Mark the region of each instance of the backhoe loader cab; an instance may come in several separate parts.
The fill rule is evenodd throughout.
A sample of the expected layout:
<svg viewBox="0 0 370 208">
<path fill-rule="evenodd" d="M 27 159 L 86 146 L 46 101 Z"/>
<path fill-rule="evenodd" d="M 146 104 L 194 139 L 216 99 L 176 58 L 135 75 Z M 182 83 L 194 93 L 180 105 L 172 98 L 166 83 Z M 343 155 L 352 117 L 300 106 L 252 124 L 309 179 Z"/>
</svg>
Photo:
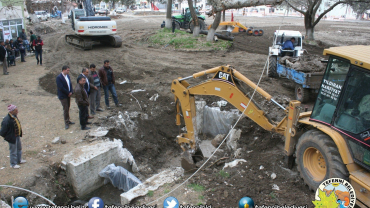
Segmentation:
<svg viewBox="0 0 370 208">
<path fill-rule="evenodd" d="M 355 162 L 366 169 L 370 170 L 370 63 L 369 52 L 370 48 L 367 46 L 352 46 L 348 47 L 342 47 L 326 49 L 323 55 L 330 55 L 328 64 L 310 120 L 322 123 L 340 132 L 349 145 L 349 149 Z"/>
</svg>

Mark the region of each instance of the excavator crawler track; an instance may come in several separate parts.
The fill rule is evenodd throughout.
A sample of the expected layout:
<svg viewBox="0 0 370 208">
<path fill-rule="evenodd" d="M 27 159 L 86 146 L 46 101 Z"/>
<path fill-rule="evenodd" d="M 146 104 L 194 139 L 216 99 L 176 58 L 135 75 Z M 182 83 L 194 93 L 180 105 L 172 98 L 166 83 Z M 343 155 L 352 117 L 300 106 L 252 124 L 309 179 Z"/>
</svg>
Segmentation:
<svg viewBox="0 0 370 208">
<path fill-rule="evenodd" d="M 77 48 L 84 50 L 91 50 L 93 45 L 101 43 L 102 44 L 108 44 L 114 47 L 121 47 L 122 45 L 122 40 L 120 36 L 118 35 L 111 35 L 96 37 L 92 37 L 76 35 L 66 35 L 65 38 L 66 43 L 67 43 Z"/>
</svg>

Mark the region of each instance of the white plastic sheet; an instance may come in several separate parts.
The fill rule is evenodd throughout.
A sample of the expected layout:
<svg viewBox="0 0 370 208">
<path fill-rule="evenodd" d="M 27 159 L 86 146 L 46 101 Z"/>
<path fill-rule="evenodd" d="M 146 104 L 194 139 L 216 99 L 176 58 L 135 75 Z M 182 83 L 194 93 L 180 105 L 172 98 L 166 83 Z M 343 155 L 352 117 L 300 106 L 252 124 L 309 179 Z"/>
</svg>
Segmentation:
<svg viewBox="0 0 370 208">
<path fill-rule="evenodd" d="M 236 121 L 240 115 L 241 114 L 237 111 L 221 111 L 219 107 L 210 107 L 206 106 L 205 105 L 203 115 L 204 113 L 203 122 L 203 133 L 208 133 L 212 135 L 212 136 L 216 136 L 219 134 L 227 134 L 231 127 Z"/>
<path fill-rule="evenodd" d="M 114 164 L 107 165 L 104 169 L 99 172 L 99 176 L 105 178 L 104 183 L 105 185 L 109 182 L 111 182 L 113 186 L 117 188 L 126 192 L 133 188 L 139 184 L 141 184 L 141 181 L 135 176 L 124 168 L 119 166 L 115 166 Z"/>
</svg>

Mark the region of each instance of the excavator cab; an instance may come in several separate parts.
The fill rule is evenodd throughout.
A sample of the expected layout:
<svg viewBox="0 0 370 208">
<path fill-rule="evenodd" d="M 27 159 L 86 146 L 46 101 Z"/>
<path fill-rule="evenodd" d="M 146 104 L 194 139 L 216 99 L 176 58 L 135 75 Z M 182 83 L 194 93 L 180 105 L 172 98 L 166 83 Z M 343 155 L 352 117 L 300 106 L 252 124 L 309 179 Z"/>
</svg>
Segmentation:
<svg viewBox="0 0 370 208">
<path fill-rule="evenodd" d="M 370 170 L 370 72 L 369 68 L 363 68 L 366 64 L 351 57 L 347 58 L 343 57 L 335 56 L 335 52 L 336 48 L 332 48 L 330 53 L 334 53 L 329 59 L 326 71 L 323 78 L 316 102 L 311 115 L 310 120 L 327 125 L 341 133 L 346 139 L 348 143 L 355 162 L 365 168 Z M 354 46 L 346 49 L 350 50 L 360 50 L 362 46 Z"/>
</svg>

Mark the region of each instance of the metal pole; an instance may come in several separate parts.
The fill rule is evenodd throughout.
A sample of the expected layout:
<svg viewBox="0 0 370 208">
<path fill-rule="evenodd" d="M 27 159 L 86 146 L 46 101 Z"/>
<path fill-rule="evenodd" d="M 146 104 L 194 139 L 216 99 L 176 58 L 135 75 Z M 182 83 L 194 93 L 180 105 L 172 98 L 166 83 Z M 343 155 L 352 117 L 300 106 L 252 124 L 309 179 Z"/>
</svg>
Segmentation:
<svg viewBox="0 0 370 208">
<path fill-rule="evenodd" d="M 276 101 L 275 100 L 271 98 L 271 101 L 284 110 L 286 109 Z"/>
</svg>

